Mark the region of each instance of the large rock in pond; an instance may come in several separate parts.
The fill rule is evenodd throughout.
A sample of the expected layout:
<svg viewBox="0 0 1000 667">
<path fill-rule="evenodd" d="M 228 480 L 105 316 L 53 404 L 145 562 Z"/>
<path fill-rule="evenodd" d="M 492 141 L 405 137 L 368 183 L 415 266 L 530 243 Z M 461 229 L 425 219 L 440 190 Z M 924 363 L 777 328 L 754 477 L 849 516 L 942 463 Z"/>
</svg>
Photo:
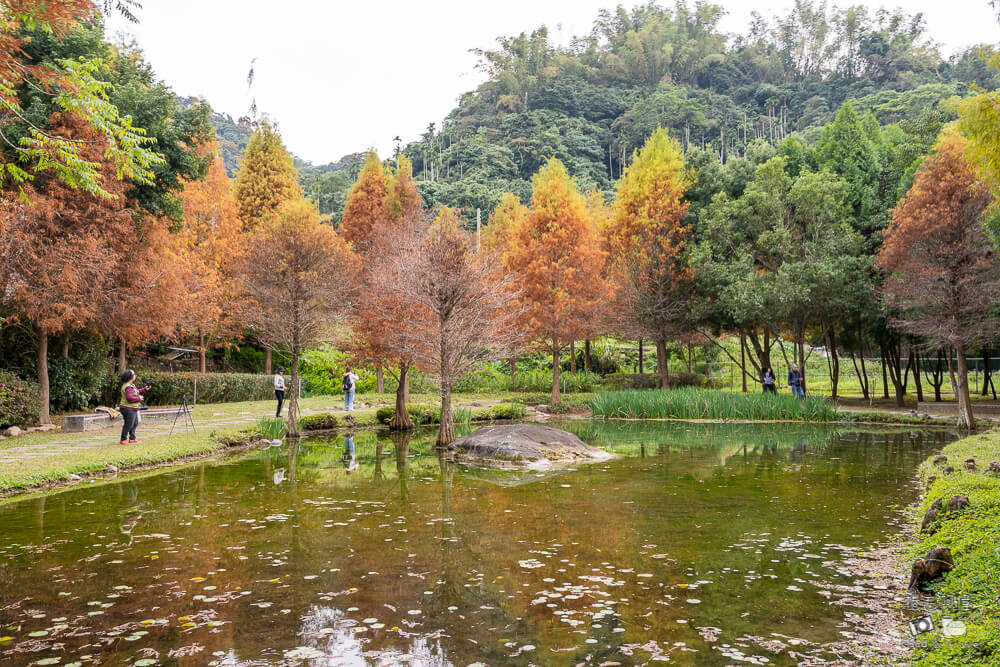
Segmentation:
<svg viewBox="0 0 1000 667">
<path fill-rule="evenodd" d="M 545 469 L 557 464 L 567 464 L 603 461 L 613 458 L 612 454 L 587 444 L 571 433 L 551 427 L 534 424 L 513 424 L 483 427 L 451 444 L 456 461 L 488 466 L 523 468 L 537 470 Z"/>
</svg>

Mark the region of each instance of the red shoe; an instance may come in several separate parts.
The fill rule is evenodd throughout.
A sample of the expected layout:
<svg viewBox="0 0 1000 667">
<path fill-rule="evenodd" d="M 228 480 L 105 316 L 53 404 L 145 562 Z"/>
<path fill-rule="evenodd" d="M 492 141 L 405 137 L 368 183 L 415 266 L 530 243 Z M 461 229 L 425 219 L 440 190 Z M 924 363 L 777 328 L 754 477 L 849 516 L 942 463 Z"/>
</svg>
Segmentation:
<svg viewBox="0 0 1000 667">
<path fill-rule="evenodd" d="M 128 441 L 128 444 L 139 444 L 141 440 L 135 439 Z"/>
<path fill-rule="evenodd" d="M 121 440 L 120 443 L 121 445 L 125 445 L 129 444 L 129 441 L 125 440 Z"/>
</svg>

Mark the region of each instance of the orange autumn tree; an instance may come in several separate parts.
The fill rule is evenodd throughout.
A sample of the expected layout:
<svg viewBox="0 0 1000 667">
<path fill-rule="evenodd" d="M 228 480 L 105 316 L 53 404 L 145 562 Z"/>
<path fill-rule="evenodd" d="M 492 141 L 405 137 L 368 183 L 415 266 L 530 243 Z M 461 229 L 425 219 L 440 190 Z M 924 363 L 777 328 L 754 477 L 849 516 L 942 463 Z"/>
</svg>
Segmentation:
<svg viewBox="0 0 1000 667">
<path fill-rule="evenodd" d="M 189 267 L 185 255 L 184 241 L 179 234 L 170 231 L 171 222 L 165 218 L 150 216 L 134 221 L 130 231 L 112 240 L 114 261 L 104 268 L 108 280 L 96 319 L 98 330 L 119 344 L 117 370 L 122 373 L 128 366 L 127 349 L 150 341 L 175 338 L 186 315 L 189 297 L 188 286 Z"/>
<path fill-rule="evenodd" d="M 601 246 L 597 228 L 575 183 L 558 159 L 552 158 L 534 177 L 530 212 L 512 230 L 511 243 L 505 255 L 505 264 L 518 281 L 525 310 L 523 325 L 532 339 L 542 341 L 553 356 L 552 403 L 558 405 L 560 399 L 559 376 L 559 357 L 563 347 L 589 330 L 604 301 L 610 297 L 610 291 L 602 274 L 606 255 Z"/>
<path fill-rule="evenodd" d="M 102 304 L 109 300 L 109 269 L 117 264 L 120 258 L 119 240 L 134 234 L 133 213 L 126 205 L 126 184 L 117 179 L 115 165 L 104 158 L 103 137 L 79 117 L 56 113 L 51 120 L 51 132 L 62 140 L 79 142 L 81 157 L 99 166 L 98 173 L 110 198 L 72 187 L 53 175 L 41 175 L 25 189 L 31 204 L 18 200 L 8 201 L 2 210 L 0 248 L 0 301 L 14 312 L 18 320 L 33 324 L 37 332 L 37 369 L 41 398 L 40 423 L 50 423 L 49 410 L 48 344 L 51 336 L 87 326 L 97 317 Z"/>
<path fill-rule="evenodd" d="M 234 306 L 238 301 L 233 273 L 241 246 L 239 237 L 240 223 L 231 180 L 227 174 L 217 146 L 213 143 L 205 151 L 216 158 L 204 180 L 186 182 L 183 193 L 184 221 L 183 233 L 185 258 L 188 265 L 187 276 L 188 305 L 185 315 L 185 327 L 197 334 L 200 372 L 206 372 L 206 337 L 219 335 L 236 328 Z"/>
<path fill-rule="evenodd" d="M 603 227 L 603 235 L 610 258 L 610 272 L 616 288 L 616 317 L 619 330 L 639 338 L 646 337 L 655 340 L 661 388 L 668 389 L 667 343 L 678 331 L 685 314 L 693 277 L 686 260 L 687 245 L 691 238 L 691 229 L 682 223 L 688 207 L 682 196 L 691 183 L 684 167 L 680 144 L 669 137 L 666 130 L 658 128 L 638 151 L 619 181 L 611 216 Z"/>
<path fill-rule="evenodd" d="M 994 338 L 1000 321 L 995 314 L 1000 304 L 1000 262 L 983 226 L 984 217 L 993 199 L 987 187 L 976 177 L 965 156 L 967 140 L 950 131 L 940 138 L 933 154 L 924 160 L 910 189 L 894 210 L 876 263 L 887 274 L 882 292 L 887 304 L 893 311 L 890 322 L 895 328 L 921 338 L 930 349 L 954 349 L 957 357 L 956 393 L 959 403 L 959 424 L 971 428 L 975 426 L 967 374 L 966 351 L 972 346 Z"/>
<path fill-rule="evenodd" d="M 373 150 L 366 154 L 364 165 L 359 173 L 358 179 L 348 195 L 338 231 L 343 238 L 354 246 L 355 251 L 364 255 L 369 251 L 378 229 L 388 217 L 388 195 L 390 179 L 377 155 Z"/>
</svg>

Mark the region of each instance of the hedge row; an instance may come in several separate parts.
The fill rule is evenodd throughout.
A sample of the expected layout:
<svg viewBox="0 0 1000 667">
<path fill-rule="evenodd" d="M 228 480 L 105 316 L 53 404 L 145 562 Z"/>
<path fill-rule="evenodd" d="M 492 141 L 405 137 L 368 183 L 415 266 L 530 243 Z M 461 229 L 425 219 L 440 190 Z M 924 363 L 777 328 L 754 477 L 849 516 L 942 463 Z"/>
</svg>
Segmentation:
<svg viewBox="0 0 1000 667">
<path fill-rule="evenodd" d="M 151 388 L 146 395 L 148 405 L 179 405 L 185 397 L 189 403 L 193 403 L 195 398 L 195 380 L 197 380 L 197 402 L 202 403 L 215 403 L 265 400 L 273 397 L 273 376 L 230 373 L 184 373 L 150 372 L 143 371 L 137 378 L 137 386 L 149 384 Z M 102 400 L 104 405 L 117 405 L 119 401 L 120 389 L 116 378 L 107 382 L 102 391 Z"/>
</svg>

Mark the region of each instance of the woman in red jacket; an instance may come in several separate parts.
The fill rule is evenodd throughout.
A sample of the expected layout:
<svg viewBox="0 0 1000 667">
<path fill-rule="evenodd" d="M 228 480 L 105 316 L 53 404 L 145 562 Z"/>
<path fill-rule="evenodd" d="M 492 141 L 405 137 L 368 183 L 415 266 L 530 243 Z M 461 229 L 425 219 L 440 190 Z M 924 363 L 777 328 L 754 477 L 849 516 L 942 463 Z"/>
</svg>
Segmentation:
<svg viewBox="0 0 1000 667">
<path fill-rule="evenodd" d="M 120 378 L 121 386 L 119 410 L 123 418 L 123 424 L 120 445 L 135 444 L 139 442 L 136 438 L 135 431 L 139 421 L 139 411 L 145 394 L 150 387 L 136 388 L 134 382 L 137 374 L 131 369 L 124 372 Z"/>
</svg>

